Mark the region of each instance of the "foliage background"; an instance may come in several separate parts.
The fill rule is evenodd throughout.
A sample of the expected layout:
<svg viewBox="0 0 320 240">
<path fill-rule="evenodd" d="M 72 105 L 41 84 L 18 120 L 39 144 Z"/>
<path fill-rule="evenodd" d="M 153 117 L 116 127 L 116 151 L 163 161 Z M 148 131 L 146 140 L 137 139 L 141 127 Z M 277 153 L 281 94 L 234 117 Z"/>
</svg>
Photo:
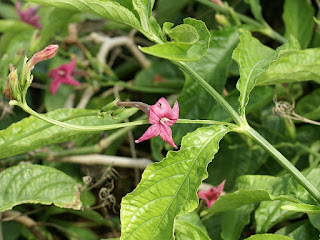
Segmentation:
<svg viewBox="0 0 320 240">
<path fill-rule="evenodd" d="M 152 104 L 164 95 L 171 103 L 177 98 L 180 108 L 180 118 L 231 121 L 225 111 L 194 81 L 170 61 L 146 55 L 143 65 L 127 47 L 117 46 L 104 56 L 102 65 L 97 61 L 102 44 L 91 40 L 94 32 L 112 37 L 132 35 L 130 27 L 104 19 L 93 13 L 83 13 L 51 7 L 41 6 L 39 12 L 43 29 L 39 31 L 19 21 L 14 9 L 14 1 L 1 1 L 0 6 L 0 86 L 4 89 L 7 79 L 9 62 L 20 68 L 25 54 L 30 58 L 33 53 L 52 43 L 60 44 L 59 54 L 55 58 L 37 65 L 33 72 L 35 78 L 27 96 L 28 104 L 42 114 L 48 112 L 52 118 L 61 119 L 83 114 L 92 115 L 70 121 L 80 125 L 98 125 L 115 123 L 128 118 L 132 121 L 144 115 L 133 110 L 124 111 L 118 119 L 101 119 L 94 116 L 108 102 L 119 96 L 123 99 L 137 100 Z M 267 48 L 252 40 L 249 45 L 248 58 L 258 58 L 281 45 L 284 37 L 291 40 L 291 51 L 294 44 L 300 45 L 301 49 L 311 49 L 294 59 L 279 76 L 273 75 L 275 69 L 269 69 L 257 78 L 258 86 L 253 89 L 246 109 L 247 121 L 301 170 L 309 171 L 310 182 L 319 183 L 318 170 L 320 142 L 319 126 L 287 119 L 273 114 L 274 98 L 295 103 L 295 113 L 314 121 L 320 120 L 319 69 L 319 52 L 320 38 L 319 27 L 312 17 L 319 19 L 319 6 L 317 1 L 292 0 L 280 1 L 227 1 L 228 5 L 238 13 L 248 17 L 251 21 L 243 21 L 205 3 L 211 1 L 159 0 L 155 2 L 154 13 L 159 24 L 170 21 L 176 25 L 181 24 L 186 16 L 204 21 L 211 34 L 210 44 L 207 54 L 199 60 L 187 64 L 228 100 L 237 111 L 239 94 L 236 87 L 239 73 L 234 51 L 240 42 L 239 36 L 250 38 L 248 34 L 237 30 L 247 29 Z M 0 124 L 0 145 L 1 166 L 3 171 L 24 161 L 57 169 L 69 176 L 73 187 L 81 183 L 81 201 L 86 210 L 78 211 L 53 206 L 34 205 L 27 199 L 10 201 L 26 204 L 16 206 L 14 210 L 26 214 L 35 221 L 40 232 L 49 239 L 90 239 L 115 238 L 120 236 L 120 220 L 119 215 L 121 198 L 133 190 L 139 181 L 142 170 L 126 167 L 76 164 L 57 161 L 62 157 L 93 154 L 120 156 L 128 158 L 147 158 L 157 162 L 163 159 L 170 147 L 158 137 L 133 146 L 133 139 L 137 139 L 147 127 L 143 126 L 124 130 L 116 130 L 100 133 L 87 133 L 64 130 L 50 126 L 42 121 L 31 118 L 19 108 L 12 109 L 3 97 L 0 103 L 2 112 Z M 250 139 L 243 135 L 230 133 L 221 140 L 219 150 L 208 167 L 208 177 L 205 182 L 214 186 L 226 179 L 225 192 L 230 193 L 239 189 L 247 189 L 242 192 L 244 200 L 250 196 L 259 200 L 254 204 L 250 202 L 222 211 L 224 205 L 233 205 L 223 198 L 216 202 L 217 206 L 208 211 L 202 203 L 192 214 L 179 216 L 175 221 L 176 239 L 243 239 L 257 233 L 275 233 L 297 239 L 319 239 L 319 215 L 284 210 L 281 206 L 289 204 L 277 187 L 280 183 L 275 179 L 286 179 L 287 175 L 273 159 Z M 79 88 L 63 85 L 55 96 L 49 92 L 50 81 L 48 74 L 50 70 L 71 60 L 75 55 L 78 59 L 77 68 L 86 73 L 77 78 L 83 84 Z M 1 223 L 4 239 L 37 239 L 34 232 L 18 221 L 6 221 Z M 201 125 L 177 124 L 173 127 L 174 142 L 178 145 L 186 134 L 195 131 Z M 315 205 L 303 189 L 293 182 L 285 194 Z M 66 41 L 70 36 L 69 23 L 76 24 L 80 44 Z M 151 42 L 139 33 L 135 33 L 134 44 L 150 47 Z M 307 75 L 299 67 L 305 67 L 310 59 L 314 59 L 314 76 Z M 4 143 L 13 137 L 33 133 L 30 137 L 19 139 L 12 143 Z M 84 109 L 75 109 L 81 101 L 87 98 Z M 119 1 L 124 6 L 132 10 L 131 1 Z M 86 185 L 81 179 L 89 175 L 93 180 Z M 213 155 L 216 150 L 209 145 L 208 150 Z M 257 188 L 265 188 L 267 192 L 256 192 Z M 271 28 L 282 37 L 270 33 Z M 34 4 L 23 2 L 25 6 Z M 21 125 L 10 125 L 16 122 Z M 272 77 L 278 79 L 274 83 Z"/>
</svg>

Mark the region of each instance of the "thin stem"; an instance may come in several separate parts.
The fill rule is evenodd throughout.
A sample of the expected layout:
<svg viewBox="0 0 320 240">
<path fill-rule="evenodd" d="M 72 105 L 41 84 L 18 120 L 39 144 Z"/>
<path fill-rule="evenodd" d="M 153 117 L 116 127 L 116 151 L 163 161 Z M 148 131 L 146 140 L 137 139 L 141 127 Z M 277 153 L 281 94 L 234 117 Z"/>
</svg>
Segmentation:
<svg viewBox="0 0 320 240">
<path fill-rule="evenodd" d="M 243 121 L 239 115 L 221 95 L 211 86 L 196 72 L 191 68 L 189 66 L 182 62 L 173 62 L 176 64 L 185 72 L 202 86 L 218 103 L 227 111 L 236 123 L 240 126 L 244 124 L 245 122 Z"/>
<path fill-rule="evenodd" d="M 235 12 L 235 14 L 241 21 L 249 24 L 258 28 L 259 32 L 260 32 L 271 38 L 276 40 L 281 43 L 285 43 L 287 40 L 282 36 L 271 28 L 267 23 L 264 23 L 264 24 L 250 18 L 242 14 Z M 230 15 L 230 10 L 227 8 L 219 5 L 207 0 L 196 0 L 200 3 L 210 7 L 221 12 L 222 13 L 228 15 Z"/>
<path fill-rule="evenodd" d="M 178 119 L 176 123 L 183 123 L 184 125 L 184 123 L 188 124 L 186 123 L 195 124 L 202 124 L 219 125 L 224 125 L 229 126 L 238 127 L 238 126 L 232 123 L 227 122 L 223 122 L 211 120 L 198 120 L 182 119 Z"/>
<path fill-rule="evenodd" d="M 252 128 L 248 126 L 246 130 L 249 135 L 264 149 L 270 153 L 276 161 L 294 177 L 320 204 L 320 193 L 312 184 L 308 179 L 307 180 L 303 174 L 294 166 L 273 146 L 255 130 Z"/>
</svg>

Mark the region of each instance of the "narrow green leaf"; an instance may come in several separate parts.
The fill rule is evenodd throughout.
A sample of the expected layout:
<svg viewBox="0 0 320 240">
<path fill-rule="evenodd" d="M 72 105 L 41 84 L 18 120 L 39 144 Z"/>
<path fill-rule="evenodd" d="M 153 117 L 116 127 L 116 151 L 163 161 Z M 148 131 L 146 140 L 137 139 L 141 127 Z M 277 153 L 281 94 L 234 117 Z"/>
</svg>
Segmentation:
<svg viewBox="0 0 320 240">
<path fill-rule="evenodd" d="M 138 13 L 140 18 L 140 22 L 143 29 L 147 32 L 149 32 L 149 20 L 151 16 L 152 10 L 154 4 L 154 0 L 142 0 L 144 1 L 138 0 L 133 0 L 132 3 L 134 8 Z"/>
<path fill-rule="evenodd" d="M 262 15 L 262 11 L 260 3 L 260 0 L 245 0 L 246 3 L 250 5 L 250 8 L 252 13 L 256 20 L 257 20 L 262 23 L 266 22 L 265 21 Z"/>
<path fill-rule="evenodd" d="M 87 0 L 54 0 L 56 1 L 48 0 L 29 0 L 43 5 L 52 6 L 65 9 L 91 13 L 102 17 L 111 20 L 125 24 L 135 28 L 141 31 L 141 27 L 139 21 L 131 11 L 114 1 Z"/>
<path fill-rule="evenodd" d="M 17 205 L 24 203 L 43 204 L 48 205 L 53 204 L 59 207 L 66 208 L 80 209 L 81 205 L 80 198 L 80 193 L 78 189 L 76 181 L 64 173 L 51 167 L 28 164 L 22 164 L 8 168 L 0 173 L 0 180 L 1 184 L 0 191 L 0 212 L 8 210 Z"/>
<path fill-rule="evenodd" d="M 305 221 L 300 221 L 286 226 L 277 231 L 276 234 L 280 234 L 285 235 L 295 240 L 307 240 L 319 239 L 319 231 L 318 231 L 311 225 L 309 221 L 303 220 Z"/>
<path fill-rule="evenodd" d="M 283 209 L 296 212 L 311 213 L 320 215 L 320 208 L 314 205 L 304 204 L 289 204 L 291 205 L 286 205 L 282 206 L 282 210 Z"/>
<path fill-rule="evenodd" d="M 0 31 L 1 33 L 6 32 L 14 32 L 27 31 L 34 30 L 34 28 L 30 25 L 18 20 L 5 19 L 1 19 L 0 22 Z"/>
<path fill-rule="evenodd" d="M 285 236 L 273 234 L 257 234 L 250 236 L 251 237 L 244 239 L 247 240 L 292 240 L 294 239 Z"/>
<path fill-rule="evenodd" d="M 319 26 L 320 26 L 320 20 L 319 20 L 315 17 L 313 17 L 314 22 Z"/>
<path fill-rule="evenodd" d="M 264 201 L 262 202 L 261 202 L 259 207 L 257 208 L 255 212 L 256 228 L 256 232 L 259 233 L 265 233 L 269 231 L 273 226 L 283 221 L 298 217 L 301 215 L 296 213 L 285 210 L 281 208 L 284 205 L 290 204 L 292 202 L 284 201 Z"/>
<path fill-rule="evenodd" d="M 210 237 L 209 237 L 205 227 L 203 225 L 199 217 L 196 212 L 191 212 L 178 217 L 177 218 L 175 222 L 175 239 L 178 240 L 191 240 L 195 239 L 200 240 L 210 240 Z"/>
<path fill-rule="evenodd" d="M 282 52 L 280 51 L 277 59 L 271 62 L 268 70 L 260 75 L 257 81 L 257 85 L 268 85 L 273 84 L 295 82 L 312 80 L 320 82 L 320 48 L 312 48 L 314 49 L 284 51 Z"/>
<path fill-rule="evenodd" d="M 68 141 L 89 134 L 86 132 L 82 132 L 59 127 L 60 126 L 54 126 L 37 118 L 31 116 L 11 125 L 11 126 L 6 129 L 0 131 L 0 158 L 5 158 L 52 144 Z M 85 125 L 89 126 L 100 125 L 105 125 L 117 123 L 130 116 L 137 111 L 135 108 L 126 110 L 119 115 L 119 119 L 116 120 L 108 117 L 101 119 L 96 115 L 99 110 L 73 109 L 61 109 L 44 114 L 51 118 L 61 120 L 65 119 L 69 123 L 77 125 Z"/>
<path fill-rule="evenodd" d="M 314 21 L 313 23 L 314 10 L 312 6 L 308 1 L 304 0 L 286 0 L 284 4 L 284 11 L 282 17 L 286 28 L 285 35 L 288 39 L 292 34 L 299 42 L 302 48 L 306 48 L 308 45 L 311 39 L 313 31 Z"/>
<path fill-rule="evenodd" d="M 244 116 L 245 114 L 245 108 L 249 100 L 249 95 L 251 91 L 254 87 L 256 80 L 267 68 L 270 60 L 268 59 L 274 51 L 270 48 L 265 46 L 256 39 L 252 37 L 251 33 L 245 30 L 239 30 L 240 36 L 240 42 L 238 46 L 234 51 L 232 57 L 239 65 L 240 77 L 237 84 L 237 88 L 240 92 L 239 100 L 240 104 L 239 110 L 241 115 Z"/>
<path fill-rule="evenodd" d="M 315 204 L 315 201 L 311 195 L 295 180 L 288 174 L 281 177 L 250 175 L 242 176 L 237 179 L 235 187 L 237 189 L 235 192 L 220 196 L 216 202 L 212 206 L 209 210 L 210 213 L 217 213 L 237 208 L 250 203 L 256 203 L 262 201 L 268 201 L 279 200 L 288 201 L 294 203 L 303 203 Z M 320 173 L 320 169 L 314 169 L 307 177 L 316 188 L 319 184 L 319 180 L 315 176 Z"/>
<path fill-rule="evenodd" d="M 150 47 L 141 47 L 140 49 L 144 52 L 151 55 L 172 60 L 181 61 L 195 61 L 199 59 L 205 55 L 208 49 L 209 45 L 210 38 L 210 34 L 206 26 L 202 21 L 190 18 L 186 18 L 184 21 L 184 25 L 189 25 L 188 29 L 187 27 L 179 28 L 182 34 L 186 34 L 190 37 L 190 28 L 193 28 L 192 32 L 196 31 L 199 37 L 198 41 L 193 42 L 194 38 L 187 37 L 187 40 L 192 40 L 191 42 L 179 42 L 174 41 L 161 44 L 157 44 Z M 179 40 L 183 38 L 180 37 Z"/>
<path fill-rule="evenodd" d="M 248 224 L 250 223 L 250 217 L 251 213 L 254 209 L 254 204 L 248 204 L 236 209 L 234 209 L 230 211 L 225 212 L 222 216 L 222 230 L 221 235 L 224 240 L 236 240 L 240 238 L 242 232 L 244 227 Z"/>
<path fill-rule="evenodd" d="M 172 151 L 168 152 L 167 157 L 160 162 L 151 165 L 144 171 L 141 182 L 134 191 L 122 199 L 121 210 L 122 234 L 121 239 L 149 239 L 153 238 L 164 239 L 173 239 L 173 227 L 175 217 L 191 211 L 198 205 L 198 199 L 196 193 L 201 181 L 207 177 L 206 167 L 218 150 L 218 144 L 222 137 L 230 130 L 227 127 L 215 125 L 210 127 L 197 129 L 196 131 L 187 135 L 183 138 L 180 151 Z"/>
</svg>

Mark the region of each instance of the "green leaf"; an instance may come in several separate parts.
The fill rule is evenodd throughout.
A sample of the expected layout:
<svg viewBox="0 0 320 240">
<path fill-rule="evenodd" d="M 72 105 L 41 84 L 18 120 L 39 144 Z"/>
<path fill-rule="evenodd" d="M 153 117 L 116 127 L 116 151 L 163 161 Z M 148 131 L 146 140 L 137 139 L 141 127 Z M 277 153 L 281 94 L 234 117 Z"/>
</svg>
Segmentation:
<svg viewBox="0 0 320 240">
<path fill-rule="evenodd" d="M 320 26 L 320 20 L 316 19 L 318 18 L 313 17 L 314 22 L 319 26 Z"/>
<path fill-rule="evenodd" d="M 149 26 L 149 20 L 151 16 L 152 10 L 154 4 L 154 0 L 134 0 L 132 1 L 134 9 L 138 12 L 140 18 L 140 22 L 143 29 L 147 32 L 149 32 L 150 31 Z"/>
<path fill-rule="evenodd" d="M 295 110 L 295 112 L 300 115 L 306 118 L 313 120 L 320 120 L 320 89 L 317 89 L 312 92 L 312 93 L 305 96 L 298 101 Z"/>
<path fill-rule="evenodd" d="M 188 134 L 183 138 L 180 151 L 169 151 L 167 157 L 160 162 L 148 166 L 144 172 L 140 183 L 134 191 L 123 198 L 121 206 L 121 211 L 122 233 L 121 239 L 149 239 L 153 238 L 164 239 L 173 239 L 173 232 L 174 218 L 179 215 L 189 212 L 196 208 L 198 204 L 198 199 L 196 193 L 201 181 L 207 177 L 206 167 L 218 150 L 218 144 L 222 137 L 230 130 L 227 127 L 215 125 L 210 127 L 197 129 L 195 132 Z"/>
<path fill-rule="evenodd" d="M 286 205 L 282 206 L 282 210 L 283 209 L 296 212 L 311 213 L 320 215 L 320 208 L 314 205 L 304 204 L 289 204 L 291 205 Z"/>
<path fill-rule="evenodd" d="M 185 27 L 178 28 L 181 34 L 187 34 L 188 37 L 186 39 L 190 42 L 178 42 L 174 41 L 161 44 L 157 44 L 150 47 L 139 47 L 142 51 L 148 54 L 167 59 L 179 61 L 195 61 L 199 59 L 205 55 L 208 49 L 209 45 L 210 38 L 210 34 L 206 26 L 202 21 L 190 18 L 186 18 L 183 25 L 189 25 L 189 27 Z M 194 38 L 190 38 L 190 28 L 193 28 L 192 33 L 196 31 L 199 37 L 198 41 L 194 42 Z M 175 38 L 182 39 L 182 37 L 178 38 L 175 34 Z M 177 32 L 178 30 L 174 31 Z"/>
<path fill-rule="evenodd" d="M 211 31 L 211 36 L 209 49 L 204 57 L 197 61 L 188 63 L 186 64 L 195 71 L 212 86 L 219 92 L 221 93 L 224 87 L 227 77 L 228 68 L 231 62 L 231 58 L 232 52 L 238 42 L 238 32 L 234 29 L 225 29 L 227 30 Z M 179 114 L 181 118 L 192 119 L 208 119 L 210 109 L 215 105 L 220 105 L 215 103 L 214 99 L 195 81 L 190 76 L 186 75 L 186 80 L 182 91 L 178 99 L 180 110 Z M 175 142 L 180 142 L 182 137 L 187 133 L 196 129 L 198 126 L 189 124 L 185 126 L 173 126 L 173 134 Z M 215 116 L 211 117 L 216 120 Z M 224 112 L 223 108 L 220 112 Z"/>
<path fill-rule="evenodd" d="M 257 81 L 257 85 L 266 85 L 282 83 L 286 83 L 312 80 L 320 82 L 320 48 L 312 48 L 314 49 L 299 50 L 295 50 L 279 52 L 279 54 L 276 60 L 271 62 L 268 70 L 260 75 Z"/>
<path fill-rule="evenodd" d="M 65 9 L 91 13 L 102 17 L 111 20 L 125 24 L 137 29 L 141 31 L 141 27 L 139 21 L 131 11 L 116 2 L 112 1 L 88 0 L 54 0 L 56 1 L 48 0 L 29 0 L 38 3 L 44 5 L 56 7 Z"/>
<path fill-rule="evenodd" d="M 178 42 L 193 43 L 197 42 L 199 39 L 199 35 L 196 29 L 190 25 L 186 24 L 181 24 L 168 31 L 168 36 L 169 34 L 170 38 Z"/>
<path fill-rule="evenodd" d="M 241 115 L 245 117 L 245 108 L 249 100 L 249 95 L 255 85 L 257 79 L 267 68 L 270 60 L 268 59 L 274 51 L 270 48 L 265 46 L 261 43 L 257 39 L 252 37 L 251 33 L 245 30 L 241 29 L 239 30 L 240 36 L 240 42 L 238 46 L 234 51 L 232 57 L 239 65 L 240 77 L 237 84 L 237 88 L 240 92 L 239 100 L 240 104 L 239 110 Z"/>
<path fill-rule="evenodd" d="M 5 158 L 52 144 L 59 143 L 72 140 L 78 137 L 84 136 L 88 134 L 87 132 L 82 132 L 59 127 L 60 126 L 55 126 L 32 116 L 11 125 L 11 126 L 4 130 L 0 130 L 0 158 Z M 71 124 L 92 126 L 99 125 L 105 125 L 117 123 L 130 116 L 136 112 L 136 109 L 132 108 L 126 110 L 116 117 L 120 119 L 104 118 L 105 119 L 98 118 L 97 114 L 99 110 L 73 109 L 61 109 L 44 114 L 53 119 L 64 120 Z"/>
<path fill-rule="evenodd" d="M 262 15 L 262 11 L 260 3 L 260 0 L 245 0 L 246 3 L 250 5 L 250 7 L 251 11 L 255 18 L 257 20 L 262 23 L 266 22 L 265 21 Z"/>
<path fill-rule="evenodd" d="M 247 240 L 292 240 L 294 239 L 285 236 L 273 234 L 257 234 L 250 236 L 251 237 L 244 239 Z"/>
<path fill-rule="evenodd" d="M 215 213 L 222 212 L 230 210 L 235 209 L 244 205 L 255 203 L 263 201 L 282 200 L 285 200 L 293 202 L 298 202 L 300 201 L 291 197 L 283 195 L 281 196 L 277 196 L 271 195 L 268 191 L 264 190 L 254 190 L 240 189 L 236 191 L 235 192 L 220 196 L 216 202 L 215 202 L 209 210 L 210 213 Z"/>
<path fill-rule="evenodd" d="M 282 17 L 286 28 L 285 35 L 288 39 L 292 34 L 299 42 L 302 48 L 306 48 L 310 42 L 313 32 L 314 21 L 313 23 L 314 10 L 312 6 L 308 1 L 302 0 L 286 0 L 284 4 L 284 11 Z"/>
<path fill-rule="evenodd" d="M 80 193 L 78 189 L 76 181 L 64 173 L 51 167 L 28 164 L 22 164 L 8 168 L 0 173 L 0 179 L 1 183 L 0 192 L 0 212 L 8 210 L 17 205 L 25 203 L 31 203 L 36 204 L 38 203 L 48 205 L 53 204 L 59 207 L 66 208 L 80 209 L 81 205 L 80 198 Z"/>
<path fill-rule="evenodd" d="M 279 200 L 288 201 L 294 203 L 306 203 L 315 204 L 315 201 L 311 195 L 295 180 L 288 174 L 282 177 L 278 177 L 253 175 L 248 175 L 239 177 L 236 182 L 235 188 L 239 189 L 232 193 L 220 196 L 216 202 L 212 206 L 209 210 L 210 213 L 217 213 L 237 208 L 250 203 L 256 203 L 262 201 L 268 201 Z M 320 169 L 314 169 L 307 177 L 316 188 L 319 184 L 319 179 L 315 176 L 319 173 Z"/>
<path fill-rule="evenodd" d="M 302 214 L 297 214 L 293 212 L 288 211 L 281 208 L 284 205 L 289 204 L 292 202 L 284 201 L 265 201 L 260 203 L 260 205 L 255 212 L 256 228 L 256 232 L 259 233 L 265 233 L 275 225 L 286 220 L 287 220 L 299 217 Z"/>
<path fill-rule="evenodd" d="M 210 237 L 209 237 L 205 227 L 203 225 L 199 217 L 196 212 L 193 211 L 193 212 L 185 214 L 181 216 L 177 217 L 176 221 L 175 222 L 175 239 L 178 240 L 191 240 L 195 239 L 200 240 L 210 240 Z"/>
<path fill-rule="evenodd" d="M 319 239 L 319 232 L 311 225 L 309 221 L 300 221 L 284 227 L 277 231 L 276 234 L 280 234 L 285 235 L 295 240 L 318 239 Z"/>
<path fill-rule="evenodd" d="M 32 26 L 21 21 L 16 20 L 2 19 L 0 21 L 0 31 L 1 33 L 6 32 L 13 32 L 30 31 L 34 30 L 34 28 Z"/>
<path fill-rule="evenodd" d="M 248 224 L 250 223 L 250 215 L 254 208 L 254 204 L 249 204 L 233 210 L 225 212 L 222 216 L 222 230 L 221 235 L 224 240 L 236 240 L 240 238 L 242 232 L 244 227 Z"/>
</svg>

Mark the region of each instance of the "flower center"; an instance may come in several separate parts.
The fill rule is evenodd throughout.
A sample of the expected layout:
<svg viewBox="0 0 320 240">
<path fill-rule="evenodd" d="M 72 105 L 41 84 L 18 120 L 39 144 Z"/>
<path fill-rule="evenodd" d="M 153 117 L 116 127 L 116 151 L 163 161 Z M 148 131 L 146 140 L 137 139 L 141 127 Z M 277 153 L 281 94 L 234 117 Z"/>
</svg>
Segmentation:
<svg viewBox="0 0 320 240">
<path fill-rule="evenodd" d="M 170 121 L 168 118 L 164 117 L 160 119 L 160 123 L 165 124 L 166 121 Z"/>
<path fill-rule="evenodd" d="M 65 71 L 62 70 L 58 70 L 58 73 L 60 76 L 64 76 L 65 75 Z"/>
</svg>

